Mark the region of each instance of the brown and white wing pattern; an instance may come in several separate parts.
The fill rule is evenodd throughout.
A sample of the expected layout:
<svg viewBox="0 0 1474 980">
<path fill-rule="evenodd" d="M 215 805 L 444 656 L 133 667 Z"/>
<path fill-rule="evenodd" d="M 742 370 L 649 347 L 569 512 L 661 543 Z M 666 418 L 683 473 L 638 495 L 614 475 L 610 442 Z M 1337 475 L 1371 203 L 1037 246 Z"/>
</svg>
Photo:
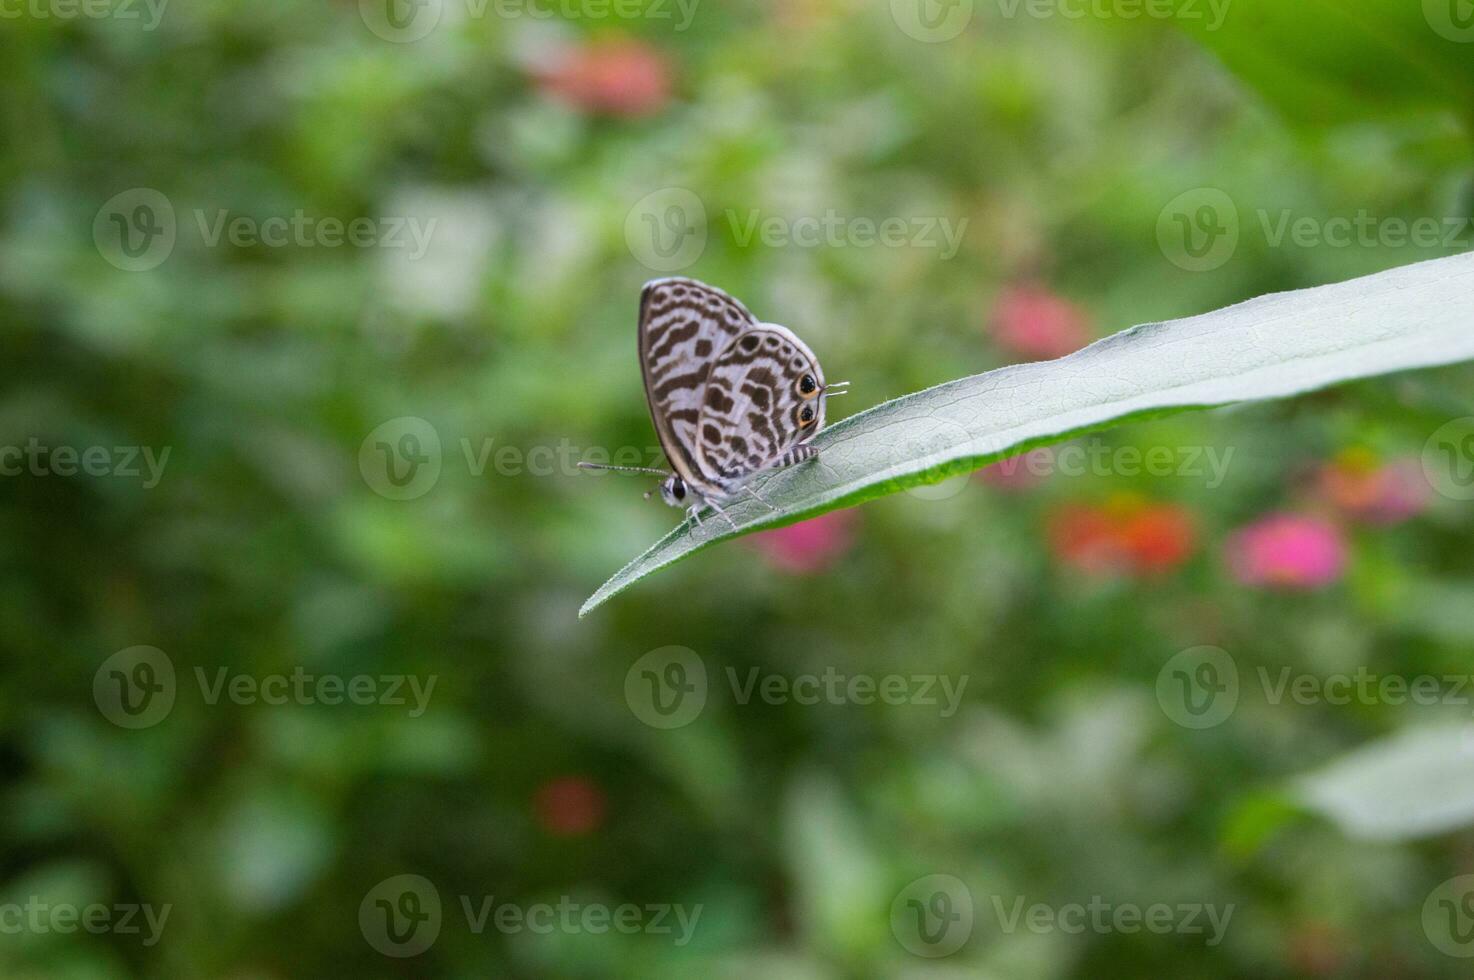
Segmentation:
<svg viewBox="0 0 1474 980">
<path fill-rule="evenodd" d="M 702 469 L 727 488 L 735 487 L 756 472 L 784 461 L 785 455 L 814 436 L 823 425 L 823 376 L 816 357 L 789 329 L 773 324 L 762 324 L 740 335 L 717 358 L 709 370 L 698 428 L 696 458 Z"/>
<path fill-rule="evenodd" d="M 756 320 L 740 302 L 718 289 L 688 278 L 667 278 L 648 282 L 641 294 L 639 325 L 639 354 L 651 417 L 665 452 L 673 468 L 687 484 L 703 494 L 722 489 L 714 480 L 715 474 L 700 465 L 697 452 L 698 426 L 709 372 L 716 359 L 740 335 L 756 327 Z"/>
</svg>

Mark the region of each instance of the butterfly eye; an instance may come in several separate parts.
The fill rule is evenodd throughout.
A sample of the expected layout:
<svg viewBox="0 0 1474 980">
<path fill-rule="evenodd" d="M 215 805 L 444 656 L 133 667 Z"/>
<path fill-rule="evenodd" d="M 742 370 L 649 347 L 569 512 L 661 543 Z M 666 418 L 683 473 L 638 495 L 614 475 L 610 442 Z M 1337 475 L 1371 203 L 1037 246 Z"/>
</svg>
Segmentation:
<svg viewBox="0 0 1474 980">
<path fill-rule="evenodd" d="M 813 423 L 815 416 L 814 409 L 810 406 L 804 406 L 799 413 L 799 418 L 801 427 L 806 427 Z"/>
<path fill-rule="evenodd" d="M 811 374 L 804 374 L 797 383 L 797 389 L 801 396 L 805 398 L 811 397 L 817 392 L 818 388 L 817 382 Z"/>
</svg>

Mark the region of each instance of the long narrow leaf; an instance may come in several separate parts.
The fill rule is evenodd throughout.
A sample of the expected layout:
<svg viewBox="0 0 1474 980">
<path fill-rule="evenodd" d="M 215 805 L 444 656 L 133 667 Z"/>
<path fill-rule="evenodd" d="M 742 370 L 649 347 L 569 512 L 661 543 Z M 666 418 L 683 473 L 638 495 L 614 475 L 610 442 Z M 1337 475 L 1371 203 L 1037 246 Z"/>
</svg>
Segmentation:
<svg viewBox="0 0 1474 980">
<path fill-rule="evenodd" d="M 1267 296 L 1201 316 L 1134 327 L 1059 360 L 1009 367 L 954 381 L 881 404 L 834 425 L 815 437 L 820 459 L 760 477 L 752 484 L 778 511 L 746 499 L 725 507 L 738 531 L 713 514 L 699 528 L 687 520 L 618 572 L 583 605 L 581 616 L 651 573 L 722 539 L 795 521 L 975 469 L 1000 458 L 1124 420 L 1166 412 L 1295 395 L 1353 379 L 1474 358 L 1474 254 L 1424 262 L 1348 282 Z"/>
</svg>

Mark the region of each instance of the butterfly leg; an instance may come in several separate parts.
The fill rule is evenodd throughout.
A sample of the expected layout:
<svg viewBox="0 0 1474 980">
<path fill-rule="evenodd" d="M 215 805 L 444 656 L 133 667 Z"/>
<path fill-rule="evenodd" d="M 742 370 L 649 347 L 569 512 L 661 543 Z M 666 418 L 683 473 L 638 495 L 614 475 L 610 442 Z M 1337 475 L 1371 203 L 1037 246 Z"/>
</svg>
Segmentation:
<svg viewBox="0 0 1474 980">
<path fill-rule="evenodd" d="M 698 503 L 690 506 L 687 510 L 687 514 L 695 523 L 698 528 L 702 526 L 702 522 L 699 516 L 699 510 L 701 505 Z"/>
<path fill-rule="evenodd" d="M 706 503 L 710 505 L 714 511 L 715 511 L 725 519 L 734 531 L 738 530 L 737 525 L 723 509 L 711 499 L 707 499 Z"/>
<path fill-rule="evenodd" d="M 753 489 L 748 486 L 744 485 L 740 488 L 769 509 L 776 512 L 777 508 L 775 507 Z"/>
</svg>

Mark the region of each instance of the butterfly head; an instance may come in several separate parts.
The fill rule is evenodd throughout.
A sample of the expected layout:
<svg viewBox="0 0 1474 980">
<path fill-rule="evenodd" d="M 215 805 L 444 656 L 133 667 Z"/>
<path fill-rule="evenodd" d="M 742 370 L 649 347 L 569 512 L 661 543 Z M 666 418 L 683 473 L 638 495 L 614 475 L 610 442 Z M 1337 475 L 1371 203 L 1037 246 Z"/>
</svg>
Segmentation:
<svg viewBox="0 0 1474 980">
<path fill-rule="evenodd" d="M 683 479 L 678 474 L 670 474 L 660 485 L 661 496 L 665 503 L 673 507 L 689 507 L 691 495 Z"/>
</svg>

